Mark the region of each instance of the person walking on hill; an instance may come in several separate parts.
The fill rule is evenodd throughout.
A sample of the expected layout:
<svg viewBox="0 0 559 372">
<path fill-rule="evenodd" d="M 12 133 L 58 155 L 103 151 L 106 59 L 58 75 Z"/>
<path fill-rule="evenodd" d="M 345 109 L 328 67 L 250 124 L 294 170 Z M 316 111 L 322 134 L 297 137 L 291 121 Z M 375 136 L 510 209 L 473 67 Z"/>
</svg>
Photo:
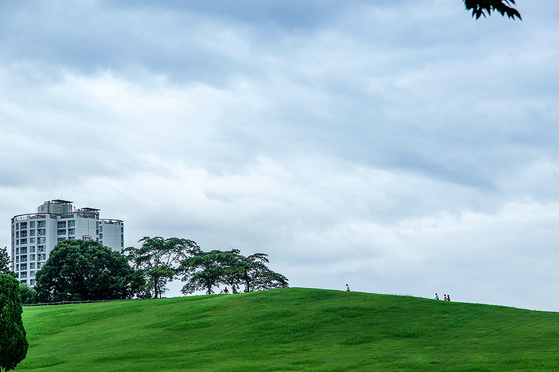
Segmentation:
<svg viewBox="0 0 559 372">
<path fill-rule="evenodd" d="M 448 295 L 444 294 L 444 301 L 447 301 L 447 296 Z"/>
<path fill-rule="evenodd" d="M 439 300 L 439 297 L 437 293 L 435 293 L 435 299 L 438 300 Z"/>
<path fill-rule="evenodd" d="M 350 285 L 346 284 L 346 291 L 348 291 L 349 293 L 350 289 L 349 286 Z"/>
<path fill-rule="evenodd" d="M 451 300 L 450 299 L 450 295 L 447 295 L 447 301 L 450 302 Z"/>
</svg>

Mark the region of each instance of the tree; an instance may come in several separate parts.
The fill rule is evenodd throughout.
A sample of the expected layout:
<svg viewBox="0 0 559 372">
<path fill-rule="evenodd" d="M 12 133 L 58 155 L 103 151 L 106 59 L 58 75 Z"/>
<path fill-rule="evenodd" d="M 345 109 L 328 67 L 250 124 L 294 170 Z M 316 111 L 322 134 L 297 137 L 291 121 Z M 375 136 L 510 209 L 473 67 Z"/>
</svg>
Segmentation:
<svg viewBox="0 0 559 372">
<path fill-rule="evenodd" d="M 234 293 L 238 292 L 239 286 L 244 285 L 244 291 L 248 292 L 288 286 L 288 280 L 282 275 L 271 271 L 266 265 L 269 261 L 266 254 L 262 253 L 257 253 L 246 257 L 240 254 L 240 250 L 235 249 L 228 251 L 223 251 L 215 250 L 208 252 L 199 252 L 193 256 L 187 259 L 182 261 L 181 266 L 183 277 L 181 280 L 187 282 L 182 290 L 182 294 L 189 294 L 199 290 L 205 290 L 206 294 L 213 294 L 213 288 L 222 284 L 231 286 Z"/>
<path fill-rule="evenodd" d="M 7 274 L 0 274 L 0 371 L 9 371 L 15 368 L 17 364 L 25 358 L 28 347 L 25 330 L 23 326 L 19 284 L 18 280 L 14 276 Z"/>
<path fill-rule="evenodd" d="M 37 283 L 35 288 L 39 301 L 48 301 L 119 299 L 132 298 L 139 288 L 138 277 L 123 255 L 95 241 L 75 240 L 67 240 L 57 244 L 51 253 L 45 265 L 36 275 Z"/>
<path fill-rule="evenodd" d="M 143 289 L 143 293 L 144 297 L 161 298 L 167 289 L 166 286 L 167 282 L 176 278 L 178 274 L 178 270 L 181 261 L 201 250 L 194 241 L 180 238 L 145 237 L 139 240 L 142 244 L 141 248 L 129 247 L 125 249 L 125 253 L 135 269 L 145 278 L 146 283 Z"/>
<path fill-rule="evenodd" d="M 466 9 L 472 11 L 472 17 L 476 17 L 478 20 L 482 15 L 486 18 L 486 11 L 487 15 L 491 15 L 491 12 L 494 11 L 499 12 L 503 16 L 507 16 L 513 19 L 517 17 L 521 19 L 520 13 L 509 5 L 515 5 L 515 0 L 463 0 L 465 5 Z"/>
<path fill-rule="evenodd" d="M 7 247 L 3 247 L 5 248 L 0 249 L 0 273 L 6 274 L 10 274 L 14 276 L 16 276 L 16 275 L 11 269 L 11 262 L 10 258 L 8 254 Z"/>
<path fill-rule="evenodd" d="M 24 304 L 32 304 L 37 302 L 37 296 L 35 290 L 27 285 L 28 284 L 20 284 L 19 289 L 20 287 L 20 293 L 21 303 Z"/>
<path fill-rule="evenodd" d="M 244 291 L 247 292 L 270 289 L 273 288 L 282 288 L 288 286 L 288 279 L 284 276 L 271 270 L 265 265 L 269 263 L 267 254 L 261 253 L 257 253 L 246 257 L 239 255 L 239 259 L 236 263 L 233 279 L 238 283 L 242 283 L 245 287 Z"/>
<path fill-rule="evenodd" d="M 226 251 L 214 250 L 209 252 L 204 252 L 200 251 L 181 262 L 181 271 L 183 275 L 182 281 L 187 282 L 180 291 L 184 294 L 188 294 L 193 293 L 198 290 L 205 290 L 207 294 L 213 294 L 213 287 L 220 285 L 225 283 L 226 274 L 231 272 L 239 250 Z"/>
</svg>

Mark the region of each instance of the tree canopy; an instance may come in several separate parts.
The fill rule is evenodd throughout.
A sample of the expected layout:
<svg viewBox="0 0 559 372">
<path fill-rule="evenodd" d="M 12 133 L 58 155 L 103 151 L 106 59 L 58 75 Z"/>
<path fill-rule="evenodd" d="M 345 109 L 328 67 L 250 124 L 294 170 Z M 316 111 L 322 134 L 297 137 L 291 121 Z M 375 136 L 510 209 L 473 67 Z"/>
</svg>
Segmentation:
<svg viewBox="0 0 559 372">
<path fill-rule="evenodd" d="M 214 293 L 213 288 L 223 284 L 231 286 L 234 293 L 239 291 L 240 286 L 244 284 L 244 291 L 248 292 L 288 286 L 288 280 L 282 275 L 274 272 L 265 265 L 269 262 L 266 254 L 258 253 L 246 257 L 240 254 L 240 250 L 235 249 L 228 251 L 213 250 L 209 252 L 199 251 L 181 262 L 182 281 L 186 282 L 182 290 L 182 294 L 189 294 L 202 289 L 208 294 Z"/>
<path fill-rule="evenodd" d="M 142 297 L 146 297 L 161 298 L 167 289 L 166 284 L 177 277 L 180 262 L 195 253 L 201 250 L 194 241 L 186 239 L 173 237 L 165 239 L 161 237 L 145 237 L 139 240 L 142 244 L 141 248 L 129 247 L 125 249 L 125 253 L 135 269 L 143 276 L 146 282 L 142 292 Z"/>
<path fill-rule="evenodd" d="M 37 282 L 35 288 L 39 301 L 89 300 L 112 299 L 132 298 L 141 284 L 141 279 L 129 265 L 125 257 L 120 253 L 115 251 L 94 241 L 76 240 L 67 240 L 57 244 L 51 253 L 46 263 L 36 276 Z"/>
<path fill-rule="evenodd" d="M 521 19 L 520 13 L 509 5 L 515 5 L 515 0 L 463 0 L 465 5 L 466 9 L 472 11 L 472 17 L 478 19 L 482 16 L 491 15 L 491 12 L 494 11 L 499 13 L 503 16 L 507 16 L 512 19 L 517 18 Z"/>
<path fill-rule="evenodd" d="M 23 326 L 19 282 L 15 277 L 9 274 L 0 274 L 0 370 L 7 371 L 14 369 L 18 363 L 24 359 L 26 355 L 28 347 L 25 330 Z"/>
</svg>

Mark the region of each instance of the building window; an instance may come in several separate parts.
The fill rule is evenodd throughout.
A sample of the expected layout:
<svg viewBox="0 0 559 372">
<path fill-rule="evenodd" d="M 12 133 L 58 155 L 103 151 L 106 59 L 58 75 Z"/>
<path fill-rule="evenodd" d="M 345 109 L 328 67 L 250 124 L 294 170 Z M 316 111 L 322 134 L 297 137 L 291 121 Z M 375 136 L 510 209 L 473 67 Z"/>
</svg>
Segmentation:
<svg viewBox="0 0 559 372">
<path fill-rule="evenodd" d="M 45 261 L 46 259 L 46 254 L 38 254 L 37 256 L 39 261 L 40 260 Z"/>
<path fill-rule="evenodd" d="M 34 279 L 30 279 L 30 285 L 33 286 L 36 284 L 36 280 Z"/>
<path fill-rule="evenodd" d="M 29 274 L 30 277 L 35 277 L 35 271 L 30 271 Z"/>
<path fill-rule="evenodd" d="M 26 263 L 22 263 L 21 265 L 20 263 L 20 271 L 28 270 L 27 269 L 27 265 Z"/>
<path fill-rule="evenodd" d="M 35 263 L 34 262 L 30 262 L 29 264 L 29 268 L 31 269 L 35 269 Z"/>
<path fill-rule="evenodd" d="M 19 231 L 17 231 L 16 234 L 16 238 L 19 238 Z"/>
<path fill-rule="evenodd" d="M 57 242 L 61 242 L 67 239 L 64 237 L 60 237 L 62 238 L 58 238 L 57 241 Z"/>
<path fill-rule="evenodd" d="M 20 284 L 27 284 L 27 280 L 20 280 Z"/>
<path fill-rule="evenodd" d="M 20 257 L 20 262 L 27 262 L 27 255 L 23 255 L 21 256 Z"/>
<path fill-rule="evenodd" d="M 34 244 L 36 241 L 36 239 L 34 238 L 30 238 L 29 242 L 32 244 Z"/>
<path fill-rule="evenodd" d="M 58 224 L 58 228 L 66 228 L 66 221 L 59 221 Z"/>
<path fill-rule="evenodd" d="M 27 278 L 27 272 L 20 272 L 20 278 Z"/>
<path fill-rule="evenodd" d="M 19 264 L 17 264 L 16 267 L 16 272 L 19 271 Z"/>
<path fill-rule="evenodd" d="M 46 227 L 46 221 L 42 220 L 44 221 L 37 221 L 37 227 Z"/>
<path fill-rule="evenodd" d="M 69 229 L 68 230 L 68 235 L 75 235 L 75 228 L 71 228 Z"/>
<path fill-rule="evenodd" d="M 38 264 L 37 262 L 37 269 L 39 269 L 43 267 L 44 263 L 39 262 Z"/>
<path fill-rule="evenodd" d="M 38 243 L 41 244 L 46 244 L 46 237 L 42 237 L 38 239 Z"/>
<path fill-rule="evenodd" d="M 30 246 L 29 248 L 29 252 L 32 253 L 36 252 L 35 251 L 35 246 Z"/>
<path fill-rule="evenodd" d="M 38 236 L 42 236 L 46 235 L 46 229 L 38 229 Z"/>
<path fill-rule="evenodd" d="M 68 221 L 68 227 L 74 227 L 75 225 L 75 220 L 72 220 Z"/>
<path fill-rule="evenodd" d="M 35 221 L 31 221 L 30 224 L 30 228 L 35 228 Z"/>
<path fill-rule="evenodd" d="M 27 252 L 27 247 L 21 247 L 20 252 L 22 254 L 26 254 Z"/>
<path fill-rule="evenodd" d="M 27 238 L 22 238 L 24 239 L 20 239 L 20 244 L 27 244 Z"/>
<path fill-rule="evenodd" d="M 16 248 L 16 255 L 19 255 L 20 249 L 18 248 Z"/>
<path fill-rule="evenodd" d="M 16 256 L 16 263 L 19 263 L 20 256 Z"/>
<path fill-rule="evenodd" d="M 30 254 L 29 256 L 29 260 L 32 261 L 36 260 L 35 259 L 35 254 Z"/>
<path fill-rule="evenodd" d="M 23 222 L 21 224 L 20 222 L 20 227 L 23 231 L 23 229 L 27 229 L 27 222 Z"/>
<path fill-rule="evenodd" d="M 19 230 L 19 223 L 16 223 L 16 230 Z"/>
<path fill-rule="evenodd" d="M 58 229 L 57 234 L 58 235 L 66 235 L 66 229 Z"/>
<path fill-rule="evenodd" d="M 35 236 L 36 230 L 32 229 L 33 230 L 29 230 L 29 235 L 31 236 Z"/>
<path fill-rule="evenodd" d="M 103 235 L 101 232 L 99 235 L 100 240 L 101 239 L 103 239 Z"/>
<path fill-rule="evenodd" d="M 67 238 L 69 239 L 67 240 L 75 240 L 75 236 L 71 236 Z"/>
<path fill-rule="evenodd" d="M 27 237 L 27 231 L 25 230 L 20 232 L 20 236 L 21 238 L 26 237 Z"/>
<path fill-rule="evenodd" d="M 16 240 L 16 245 L 19 245 L 19 239 Z"/>
<path fill-rule="evenodd" d="M 46 246 L 42 245 L 40 246 L 38 246 L 37 249 L 38 252 L 46 252 Z"/>
</svg>

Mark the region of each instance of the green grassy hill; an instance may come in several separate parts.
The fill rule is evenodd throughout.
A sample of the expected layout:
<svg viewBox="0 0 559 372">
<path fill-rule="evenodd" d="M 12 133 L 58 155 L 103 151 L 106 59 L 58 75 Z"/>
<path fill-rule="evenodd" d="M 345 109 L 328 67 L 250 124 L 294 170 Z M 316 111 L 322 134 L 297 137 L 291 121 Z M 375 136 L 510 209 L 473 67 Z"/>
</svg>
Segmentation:
<svg viewBox="0 0 559 372">
<path fill-rule="evenodd" d="M 312 289 L 288 288 L 240 295 L 222 295 L 89 304 L 31 307 L 24 309 L 24 323 L 30 344 L 27 357 L 15 370 L 60 371 L 301 371 L 559 371 L 559 313 L 540 312 L 495 306 L 438 301 L 410 297 Z"/>
</svg>

